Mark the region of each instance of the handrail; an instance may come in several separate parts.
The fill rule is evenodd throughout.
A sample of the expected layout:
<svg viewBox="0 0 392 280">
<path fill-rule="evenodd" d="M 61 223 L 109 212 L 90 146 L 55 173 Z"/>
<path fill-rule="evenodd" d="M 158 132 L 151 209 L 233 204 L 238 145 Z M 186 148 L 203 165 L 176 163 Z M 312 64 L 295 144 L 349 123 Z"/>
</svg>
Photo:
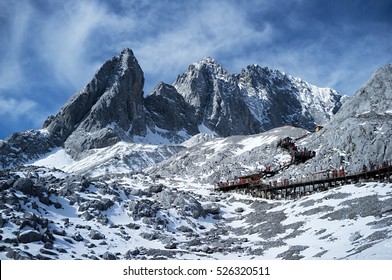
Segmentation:
<svg viewBox="0 0 392 280">
<path fill-rule="evenodd" d="M 388 173 L 390 175 L 392 167 L 389 163 L 385 164 L 385 163 L 379 167 L 369 170 L 355 172 L 350 174 L 344 173 L 344 175 L 318 179 L 312 178 L 308 180 L 302 180 L 298 182 L 291 182 L 287 180 L 280 181 L 280 183 L 278 186 L 278 182 L 271 184 L 267 184 L 261 180 L 255 181 L 248 179 L 243 181 L 237 180 L 233 181 L 221 182 L 215 185 L 215 189 L 223 191 L 228 190 L 239 188 L 262 188 L 266 190 L 270 190 L 287 189 L 306 186 L 329 183 L 332 182 L 351 181 L 354 179 L 366 178 L 364 179 L 379 177 Z"/>
</svg>

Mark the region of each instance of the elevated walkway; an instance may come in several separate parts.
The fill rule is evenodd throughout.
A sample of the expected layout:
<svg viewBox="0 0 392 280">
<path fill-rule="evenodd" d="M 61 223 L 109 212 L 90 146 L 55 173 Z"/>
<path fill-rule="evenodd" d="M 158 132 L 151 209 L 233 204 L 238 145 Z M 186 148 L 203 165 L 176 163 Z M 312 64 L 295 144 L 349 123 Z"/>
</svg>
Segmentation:
<svg viewBox="0 0 392 280">
<path fill-rule="evenodd" d="M 250 178 L 223 183 L 219 183 L 215 185 L 215 190 L 224 192 L 233 191 L 241 192 L 255 196 L 272 199 L 289 198 L 295 198 L 318 191 L 326 190 L 337 186 L 362 182 L 376 181 L 381 182 L 392 182 L 391 174 L 392 170 L 392 165 L 388 164 L 385 164 L 368 171 L 364 171 L 348 174 L 344 172 L 343 174 L 336 174 L 336 176 L 321 178 L 321 179 L 316 176 L 300 181 L 290 181 L 287 179 L 279 182 L 275 181 L 270 184 L 265 183 L 261 178 L 254 180 Z"/>
</svg>

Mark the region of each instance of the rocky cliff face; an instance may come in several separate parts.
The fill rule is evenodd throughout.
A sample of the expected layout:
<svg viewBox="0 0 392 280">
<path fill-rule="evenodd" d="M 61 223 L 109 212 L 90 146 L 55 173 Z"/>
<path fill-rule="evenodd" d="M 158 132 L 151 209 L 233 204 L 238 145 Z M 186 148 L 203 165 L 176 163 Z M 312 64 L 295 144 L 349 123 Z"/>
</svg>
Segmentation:
<svg viewBox="0 0 392 280">
<path fill-rule="evenodd" d="M 314 129 L 315 124 L 324 124 L 338 111 L 342 104 L 341 96 L 335 90 L 319 88 L 296 78 L 284 74 L 277 70 L 272 70 L 253 65 L 242 70 L 240 74 L 230 74 L 212 58 L 207 58 L 191 65 L 186 73 L 178 77 L 174 85 L 177 90 L 191 106 L 195 108 L 198 124 L 202 124 L 221 136 L 240 135 L 247 135 L 257 133 L 281 126 L 288 125 L 295 125 L 310 130 Z"/>
<path fill-rule="evenodd" d="M 248 135 L 260 132 L 262 129 L 257 121 L 252 115 L 241 94 L 235 77 L 229 73 L 212 58 L 207 58 L 197 63 L 190 65 L 187 72 L 177 78 L 174 86 L 177 90 L 194 109 L 196 113 L 197 126 L 203 125 L 218 135 L 226 137 L 231 135 L 244 134 Z"/>
<path fill-rule="evenodd" d="M 146 133 L 146 129 L 144 120 L 143 91 L 144 79 L 143 72 L 138 63 L 131 50 L 126 49 L 118 56 L 114 57 L 105 63 L 87 86 L 69 100 L 55 117 L 45 124 L 50 134 L 58 138 L 60 143 L 64 144 L 68 151 L 75 155 L 85 150 L 93 148 L 99 148 L 111 145 L 121 140 L 130 138 L 134 135 L 142 135 Z"/>
<path fill-rule="evenodd" d="M 173 86 L 161 82 L 145 100 L 145 107 L 147 114 L 147 121 L 149 129 L 154 133 L 160 133 L 163 137 L 168 139 L 170 142 L 177 143 L 183 142 L 186 138 L 199 133 L 198 129 L 196 125 L 195 111 L 193 107 L 189 105 Z"/>
<path fill-rule="evenodd" d="M 332 89 L 326 88 L 319 88 L 308 83 L 298 78 L 292 77 L 277 70 L 272 70 L 267 67 L 263 68 L 257 65 L 252 65 L 242 70 L 238 76 L 238 83 L 247 105 L 264 130 L 268 130 L 277 127 L 285 125 L 292 125 L 301 127 L 311 131 L 314 129 L 315 124 L 326 124 L 330 119 L 340 108 L 342 104 L 342 96 Z"/>
<path fill-rule="evenodd" d="M 391 144 L 392 133 L 390 128 L 392 125 L 392 96 L 392 65 L 386 65 L 375 72 L 364 87 L 358 90 L 354 96 L 343 105 L 341 109 L 323 129 L 318 133 L 312 135 L 305 139 L 309 148 L 318 151 L 317 157 L 310 161 L 308 171 L 331 169 L 337 169 L 342 167 L 350 171 L 359 171 L 365 163 L 368 167 L 371 161 L 375 164 L 380 164 L 385 160 L 392 161 L 392 151 Z"/>
</svg>

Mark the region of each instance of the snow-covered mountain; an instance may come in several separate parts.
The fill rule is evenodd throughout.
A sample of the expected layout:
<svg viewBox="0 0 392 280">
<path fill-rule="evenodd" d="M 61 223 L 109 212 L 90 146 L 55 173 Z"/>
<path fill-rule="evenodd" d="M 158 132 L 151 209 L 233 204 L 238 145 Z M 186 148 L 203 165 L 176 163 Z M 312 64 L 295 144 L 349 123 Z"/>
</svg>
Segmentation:
<svg viewBox="0 0 392 280">
<path fill-rule="evenodd" d="M 343 165 L 346 170 L 357 170 L 371 161 L 377 163 L 392 159 L 390 147 L 392 84 L 392 65 L 384 66 L 372 76 L 368 83 L 339 109 L 342 99 L 334 90 L 317 88 L 301 80 L 267 68 L 249 66 L 240 73 L 232 75 L 210 57 L 195 63 L 171 85 L 160 83 L 148 97 L 143 97 L 143 73 L 131 51 L 127 48 L 119 55 L 106 62 L 88 85 L 69 100 L 56 116 L 49 117 L 41 130 L 16 133 L 0 143 L 0 259 L 325 259 L 391 259 L 392 183 L 367 181 L 316 192 L 293 200 L 267 200 L 237 193 L 222 193 L 215 190 L 213 183 L 253 173 L 268 166 L 280 170 L 271 180 L 301 178 Z M 316 156 L 303 163 L 287 165 L 291 158 L 290 152 L 276 145 L 284 137 L 292 138 L 299 149 L 316 150 Z M 324 128 L 315 134 L 309 131 L 315 123 L 324 124 Z"/>
<path fill-rule="evenodd" d="M 41 130 L 17 133 L 0 142 L 0 160 L 2 168 L 16 166 L 39 157 L 58 147 L 62 147 L 75 161 L 89 156 L 90 150 L 109 147 L 119 142 L 153 144 L 151 145 L 178 144 L 201 132 L 205 132 L 224 137 L 234 135 L 248 135 L 258 133 L 284 125 L 294 125 L 313 130 L 315 123 L 325 123 L 341 107 L 341 95 L 330 89 L 320 89 L 297 78 L 291 77 L 280 72 L 254 66 L 250 66 L 237 75 L 230 74 L 213 59 L 207 58 L 189 66 L 188 71 L 178 77 L 173 86 L 161 82 L 145 99 L 143 91 L 144 75 L 131 49 L 124 49 L 120 54 L 107 61 L 97 72 L 91 81 L 71 98 L 55 116 L 48 117 Z"/>
<path fill-rule="evenodd" d="M 392 161 L 392 150 L 391 145 L 392 129 L 392 112 L 390 108 L 392 108 L 392 65 L 387 65 L 377 70 L 363 87 L 357 91 L 355 95 L 343 105 L 341 109 L 323 129 L 318 133 L 313 134 L 303 140 L 302 144 L 317 152 L 316 157 L 309 162 L 308 166 L 296 171 L 297 174 L 305 172 L 344 168 L 348 171 L 357 171 L 361 169 L 363 165 L 380 164 L 384 161 Z"/>
<path fill-rule="evenodd" d="M 188 175 L 204 182 L 214 182 L 228 179 L 257 170 L 257 166 L 261 167 L 268 165 L 277 167 L 290 160 L 290 154 L 276 147 L 277 140 L 286 137 L 297 139 L 296 145 L 316 152 L 316 156 L 303 164 L 292 166 L 278 175 L 278 178 L 290 179 L 307 176 L 316 173 L 344 168 L 348 172 L 356 172 L 362 170 L 363 165 L 380 164 L 386 161 L 392 161 L 392 152 L 390 142 L 391 136 L 391 127 L 392 87 L 391 81 L 392 71 L 391 65 L 387 65 L 374 73 L 366 85 L 359 90 L 351 99 L 346 101 L 341 109 L 324 127 L 320 132 L 310 133 L 299 128 L 287 127 L 276 128 L 261 134 L 249 136 L 235 136 L 223 138 L 216 138 L 184 150 L 165 161 L 153 167 L 149 170 L 155 174 L 180 174 L 184 177 Z M 214 148 L 217 143 L 223 143 L 218 148 Z M 248 146 L 253 141 L 254 145 Z M 246 153 L 241 153 L 242 148 Z"/>
<path fill-rule="evenodd" d="M 263 68 L 256 65 L 249 66 L 242 70 L 240 74 L 230 74 L 212 58 L 206 58 L 190 65 L 187 71 L 178 77 L 173 86 L 195 110 L 198 124 L 206 127 L 220 136 L 243 135 L 254 134 L 285 125 L 295 125 L 312 131 L 316 124 L 324 124 L 338 111 L 342 104 L 342 96 L 332 89 L 316 87 L 298 78 L 292 77 L 277 70 L 272 70 L 267 67 Z"/>
</svg>

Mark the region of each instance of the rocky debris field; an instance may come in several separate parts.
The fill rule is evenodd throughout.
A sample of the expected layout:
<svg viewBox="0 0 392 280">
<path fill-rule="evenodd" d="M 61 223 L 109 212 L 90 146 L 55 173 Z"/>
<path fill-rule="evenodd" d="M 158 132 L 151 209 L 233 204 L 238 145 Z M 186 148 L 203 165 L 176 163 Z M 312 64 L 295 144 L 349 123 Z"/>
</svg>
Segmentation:
<svg viewBox="0 0 392 280">
<path fill-rule="evenodd" d="M 392 189 L 390 184 L 372 183 L 345 186 L 316 194 L 294 201 L 268 201 L 231 193 L 215 193 L 210 185 L 202 185 L 174 179 L 153 178 L 143 173 L 91 179 L 76 175 L 71 175 L 58 170 L 38 167 L 24 167 L 17 170 L 0 173 L 0 259 L 216 259 L 260 258 L 265 259 L 347 259 L 391 259 L 392 255 L 388 249 L 392 241 Z"/>
</svg>

